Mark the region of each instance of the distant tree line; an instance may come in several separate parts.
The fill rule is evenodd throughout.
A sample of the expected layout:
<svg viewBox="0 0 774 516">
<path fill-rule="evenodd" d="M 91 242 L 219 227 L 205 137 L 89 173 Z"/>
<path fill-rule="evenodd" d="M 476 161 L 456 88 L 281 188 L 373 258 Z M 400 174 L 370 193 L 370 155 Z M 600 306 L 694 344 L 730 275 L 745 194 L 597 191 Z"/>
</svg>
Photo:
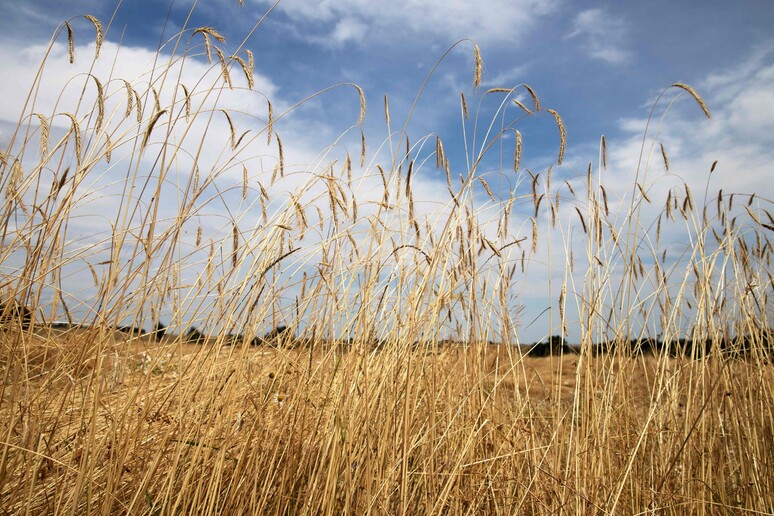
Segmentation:
<svg viewBox="0 0 774 516">
<path fill-rule="evenodd" d="M 653 355 L 682 356 L 699 358 L 714 353 L 737 358 L 747 357 L 757 348 L 766 360 L 774 360 L 774 330 L 766 328 L 757 336 L 745 335 L 734 338 L 721 338 L 698 340 L 681 338 L 664 340 L 651 338 L 642 338 L 627 340 L 615 339 L 591 345 L 592 355 L 619 353 L 627 355 Z M 296 337 L 292 329 L 284 325 L 279 325 L 263 335 L 250 338 L 248 343 L 242 334 L 227 335 L 221 342 L 225 345 L 235 345 L 247 343 L 252 346 L 308 347 L 313 345 L 312 339 Z M 0 330 L 16 327 L 28 331 L 34 324 L 33 312 L 23 304 L 15 300 L 0 302 Z M 562 335 L 553 335 L 546 339 L 526 346 L 525 356 L 537 357 L 560 356 L 566 354 L 578 354 L 581 350 L 578 346 L 570 346 Z M 148 336 L 160 342 L 167 333 L 167 326 L 158 320 L 149 332 L 138 326 L 122 325 L 114 327 L 115 331 L 134 336 Z M 182 336 L 185 343 L 204 344 L 208 342 L 206 334 L 194 326 L 190 326 Z M 76 324 L 61 322 L 52 322 L 46 326 L 56 329 L 66 329 L 83 326 Z M 434 347 L 441 348 L 465 343 L 446 339 L 436 343 Z M 414 341 L 411 346 L 415 349 L 429 349 L 433 347 L 431 342 Z M 346 349 L 354 345 L 353 338 L 336 340 L 335 344 Z M 378 339 L 370 345 L 376 350 L 387 346 L 387 341 Z"/>
</svg>

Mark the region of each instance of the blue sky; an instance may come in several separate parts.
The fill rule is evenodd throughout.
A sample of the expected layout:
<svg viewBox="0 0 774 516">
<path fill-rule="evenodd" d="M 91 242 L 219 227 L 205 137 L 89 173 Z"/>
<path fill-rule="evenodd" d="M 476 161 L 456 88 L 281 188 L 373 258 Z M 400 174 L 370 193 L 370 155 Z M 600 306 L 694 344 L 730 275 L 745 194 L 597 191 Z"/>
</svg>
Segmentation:
<svg viewBox="0 0 774 516">
<path fill-rule="evenodd" d="M 360 83 L 373 103 L 388 93 L 394 110 L 411 99 L 435 60 L 456 41 L 468 37 L 479 43 L 486 63 L 485 78 L 486 84 L 506 87 L 525 82 L 533 86 L 545 103 L 558 110 L 565 120 L 573 145 L 597 141 L 601 133 L 612 134 L 619 119 L 642 116 L 643 105 L 663 88 L 675 82 L 686 82 L 698 88 L 709 76 L 731 70 L 771 44 L 774 6 L 762 1 L 723 2 L 564 2 L 560 1 L 416 2 L 392 2 L 284 0 L 246 43 L 256 53 L 258 73 L 269 78 L 289 101 L 343 80 Z M 107 22 L 113 14 L 115 3 L 95 0 L 52 2 L 3 2 L 2 38 L 21 45 L 46 42 L 59 22 L 85 12 Z M 126 1 L 118 9 L 108 39 L 155 50 L 165 28 L 167 37 L 173 35 L 187 17 L 192 2 Z M 238 45 L 271 3 L 266 1 L 248 1 L 240 8 L 235 0 L 199 2 L 189 26 L 211 25 L 226 36 L 232 46 Z M 469 49 L 464 48 L 440 71 L 446 80 L 467 85 L 471 70 Z M 433 129 L 458 121 L 454 111 L 445 119 L 441 113 Z"/>
<path fill-rule="evenodd" d="M 560 0 L 417 1 L 369 2 L 362 0 L 283 0 L 244 44 L 255 53 L 257 86 L 278 106 L 288 106 L 332 84 L 354 82 L 364 89 L 368 105 L 364 127 L 370 146 L 386 139 L 382 99 L 387 94 L 394 127 L 403 122 L 422 83 L 439 57 L 458 40 L 471 39 L 479 45 L 485 63 L 482 89 L 530 84 L 544 106 L 556 109 L 566 124 L 568 143 L 564 164 L 553 172 L 558 180 L 584 178 L 588 162 L 597 164 L 600 136 L 606 135 L 609 165 L 604 179 L 612 198 L 626 205 L 650 106 L 662 91 L 676 81 L 692 85 L 707 102 L 714 118 L 708 122 L 690 97 L 682 94 L 659 133 L 672 161 L 670 172 L 702 192 L 711 162 L 719 160 L 711 190 L 754 192 L 771 199 L 774 150 L 774 3 L 761 1 L 643 2 L 572 2 Z M 120 66 L 134 71 L 132 59 L 144 60 L 185 25 L 192 5 L 191 1 L 126 1 L 115 10 L 114 3 L 97 0 L 1 2 L 0 57 L 7 71 L 0 83 L 0 144 L 5 146 L 10 128 L 15 125 L 41 51 L 60 22 L 84 13 L 94 15 L 106 25 L 114 17 L 105 40 L 122 46 Z M 445 60 L 430 81 L 408 127 L 413 142 L 427 134 L 439 134 L 454 163 L 464 166 L 459 92 L 472 98 L 473 54 L 471 43 L 462 43 Z M 286 150 L 289 161 L 305 162 L 358 120 L 359 102 L 353 89 L 339 88 L 295 111 L 287 123 Z M 240 7 L 236 1 L 215 0 L 197 4 L 187 27 L 211 26 L 226 37 L 228 50 L 234 52 L 272 3 L 264 0 L 248 0 Z M 550 117 L 524 120 L 518 127 L 524 136 L 523 167 L 539 172 L 555 164 L 558 147 L 557 128 Z M 74 20 L 77 59 L 88 65 L 92 28 L 85 19 Z M 553 302 L 523 281 L 522 301 L 536 314 Z M 431 196 L 445 181 L 442 172 L 429 168 L 416 194 Z M 525 340 L 538 340 L 546 331 L 533 328 L 524 332 Z M 491 117 L 498 102 L 483 104 L 481 118 Z M 654 183 L 652 193 L 665 196 L 667 190 Z M 568 220 L 575 215 L 569 207 L 562 213 Z"/>
</svg>

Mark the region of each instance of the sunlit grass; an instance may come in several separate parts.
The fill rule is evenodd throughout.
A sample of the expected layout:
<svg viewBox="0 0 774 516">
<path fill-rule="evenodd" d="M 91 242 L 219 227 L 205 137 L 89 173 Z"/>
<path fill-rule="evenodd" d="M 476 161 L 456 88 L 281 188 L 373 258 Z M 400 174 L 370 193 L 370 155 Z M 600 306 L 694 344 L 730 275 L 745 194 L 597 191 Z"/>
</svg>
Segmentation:
<svg viewBox="0 0 774 516">
<path fill-rule="evenodd" d="M 350 126 L 309 164 L 289 163 L 281 124 L 301 103 L 278 109 L 252 88 L 253 56 L 245 50 L 231 56 L 215 28 L 185 29 L 159 51 L 155 69 L 140 79 L 78 76 L 66 88 L 79 90 L 75 104 L 48 114 L 36 111 L 36 90 L 46 85 L 44 66 L 0 161 L 1 427 L 0 506 L 9 513 L 381 513 L 662 513 L 768 512 L 774 505 L 774 369 L 771 364 L 771 200 L 749 193 L 704 193 L 702 200 L 684 182 L 657 199 L 650 188 L 661 180 L 648 159 L 632 176 L 631 192 L 618 212 L 597 174 L 608 165 L 604 138 L 598 167 L 579 177 L 557 179 L 557 172 L 525 170 L 519 122 L 537 116 L 556 126 L 558 163 L 563 159 L 567 139 L 560 113 L 543 106 L 529 85 L 480 91 L 482 55 L 474 46 L 473 90 L 459 97 L 466 128 L 465 171 L 459 175 L 442 140 L 434 135 L 410 142 L 406 125 L 397 130 L 383 101 L 389 139 L 373 145 L 362 131 L 367 93 L 352 83 L 332 87 L 352 92 L 355 114 Z M 518 283 L 539 267 L 543 249 L 566 264 L 564 270 L 549 270 L 546 291 L 559 298 L 545 334 L 566 334 L 567 325 L 577 325 L 579 348 L 562 356 L 532 357 L 519 343 Z M 61 27 L 70 56 L 84 27 L 96 28 L 98 53 L 104 32 L 96 18 Z M 427 199 L 417 185 L 431 169 L 446 180 L 446 191 Z M 690 243 L 681 257 L 668 259 L 661 233 L 669 231 Z M 257 115 L 223 106 L 235 95 L 259 100 L 266 109 Z M 182 82 L 188 62 L 213 64 L 194 84 Z M 708 117 L 711 108 L 686 84 L 668 89 L 689 96 Z M 669 167 L 666 148 L 646 139 L 643 147 Z M 495 103 L 491 121 L 469 107 Z M 568 224 L 582 237 L 583 246 L 570 244 Z"/>
</svg>

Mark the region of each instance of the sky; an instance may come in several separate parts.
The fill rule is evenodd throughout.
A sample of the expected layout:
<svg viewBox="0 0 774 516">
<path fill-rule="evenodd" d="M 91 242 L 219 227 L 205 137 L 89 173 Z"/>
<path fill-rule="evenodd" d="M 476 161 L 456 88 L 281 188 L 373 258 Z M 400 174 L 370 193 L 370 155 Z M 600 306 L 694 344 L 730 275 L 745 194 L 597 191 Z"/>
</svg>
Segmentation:
<svg viewBox="0 0 774 516">
<path fill-rule="evenodd" d="M 559 134 L 552 116 L 528 117 L 516 124 L 524 139 L 521 168 L 544 173 L 551 166 L 555 184 L 565 180 L 577 186 L 584 180 L 589 162 L 602 178 L 614 208 L 628 206 L 650 110 L 663 92 L 656 118 L 676 99 L 657 134 L 649 133 L 645 150 L 651 176 L 644 181 L 652 197 L 664 199 L 670 188 L 687 183 L 695 191 L 757 192 L 763 207 L 771 211 L 774 144 L 774 3 L 761 0 L 682 2 L 623 2 L 548 0 L 447 0 L 372 2 L 361 0 L 282 0 L 253 32 L 273 3 L 265 0 L 212 0 L 193 6 L 192 1 L 125 1 L 119 5 L 101 0 L 19 1 L 0 0 L 0 59 L 6 71 L 0 81 L 0 146 L 5 148 L 19 116 L 42 54 L 61 22 L 71 20 L 75 32 L 76 63 L 66 63 L 66 38 L 60 35 L 55 50 L 63 58 L 48 71 L 54 78 L 39 96 L 41 106 L 51 108 L 68 75 L 86 70 L 93 52 L 93 26 L 79 15 L 95 15 L 107 27 L 102 72 L 120 77 L 140 76 L 160 45 L 169 53 L 171 38 L 183 27 L 211 26 L 224 36 L 229 53 L 251 49 L 255 57 L 254 88 L 270 99 L 278 112 L 334 84 L 355 83 L 363 89 L 368 106 L 362 128 L 372 150 L 387 139 L 383 105 L 388 97 L 393 130 L 398 130 L 411 112 L 408 133 L 413 143 L 428 135 L 439 135 L 451 160 L 461 172 L 469 155 L 481 144 L 484 127 L 494 118 L 504 94 L 483 95 L 488 88 L 513 88 L 525 82 L 535 90 L 543 107 L 559 112 L 566 128 L 567 144 L 563 162 L 558 166 Z M 350 131 L 358 122 L 360 105 L 355 88 L 339 86 L 294 110 L 281 127 L 288 163 L 311 163 L 343 132 L 355 156 L 360 133 Z M 521 333 L 525 342 L 547 336 L 544 308 L 555 305 L 564 266 L 549 270 L 550 257 L 539 255 L 529 277 L 521 278 L 518 298 L 525 308 Z M 446 184 L 443 172 L 428 166 L 419 174 L 414 195 L 431 203 Z M 481 126 L 474 137 L 471 120 L 463 130 L 459 93 L 464 92 L 472 111 L 479 110 Z M 230 103 L 245 111 L 265 111 L 265 99 L 236 93 Z M 687 93 L 669 86 L 677 82 L 691 85 L 706 102 L 713 117 L 709 121 Z M 488 162 L 484 172 L 498 195 L 514 178 L 503 180 L 495 164 Z M 479 46 L 484 63 L 482 82 L 477 92 L 473 89 L 474 42 Z M 210 69 L 202 50 L 185 72 L 192 79 Z M 661 163 L 661 153 L 649 154 L 651 141 L 662 142 L 670 157 L 669 171 Z M 578 224 L 571 203 L 558 212 L 565 225 Z M 608 167 L 599 172 L 600 138 L 605 135 Z M 412 104 L 437 61 L 454 46 L 429 79 L 413 111 Z M 527 205 L 514 229 L 523 232 L 531 207 Z M 522 87 L 512 95 L 531 106 L 531 100 Z M 687 244 L 676 230 L 672 236 L 676 249 Z M 543 285 L 552 274 L 558 274 L 549 294 Z M 708 188 L 710 165 L 719 161 Z M 558 235 L 553 253 L 565 246 Z M 117 51 L 123 58 L 110 61 Z"/>
</svg>

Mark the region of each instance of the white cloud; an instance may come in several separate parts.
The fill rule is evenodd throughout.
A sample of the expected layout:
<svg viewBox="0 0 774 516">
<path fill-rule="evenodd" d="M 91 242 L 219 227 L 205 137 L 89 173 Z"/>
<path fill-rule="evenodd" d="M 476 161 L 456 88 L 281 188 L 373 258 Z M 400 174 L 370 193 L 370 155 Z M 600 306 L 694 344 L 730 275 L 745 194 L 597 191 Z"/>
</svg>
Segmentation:
<svg viewBox="0 0 774 516">
<path fill-rule="evenodd" d="M 125 87 L 122 78 L 143 94 L 151 82 L 159 93 L 161 102 L 171 101 L 180 73 L 180 83 L 185 84 L 193 94 L 219 82 L 220 67 L 216 63 L 211 65 L 198 59 L 187 58 L 183 67 L 180 60 L 169 55 L 138 47 L 120 46 L 107 40 L 103 45 L 98 59 L 93 62 L 94 44 L 75 46 L 75 62 L 70 65 L 66 45 L 58 42 L 53 45 L 44 67 L 35 98 L 34 111 L 49 116 L 56 112 L 76 112 L 82 92 L 87 102 L 80 102 L 81 107 L 94 105 L 95 86 L 87 76 L 89 72 L 101 82 L 108 96 L 107 103 L 122 111 L 125 101 Z M 16 123 L 37 75 L 46 48 L 39 45 L 16 45 L 6 42 L 0 45 L 0 59 L 4 64 L 4 78 L 0 83 L 0 119 Z M 256 104 L 257 94 L 246 91 L 243 72 L 237 67 L 231 71 L 236 90 L 227 93 L 224 101 L 244 109 Z M 278 90 L 269 79 L 254 72 L 255 90 L 273 98 Z M 69 126 L 65 119 L 55 118 L 51 123 Z M 164 73 L 173 80 L 162 81 Z"/>
<path fill-rule="evenodd" d="M 740 62 L 734 67 L 722 70 L 714 70 L 710 73 L 700 82 L 696 85 L 702 89 L 712 90 L 717 100 L 725 102 L 737 94 L 738 91 L 770 60 L 769 57 L 774 51 L 774 40 L 760 45 L 753 49 L 747 58 Z"/>
<path fill-rule="evenodd" d="M 336 26 L 332 34 L 332 38 L 338 43 L 343 43 L 350 40 L 354 40 L 356 41 L 361 39 L 367 34 L 367 26 L 364 24 L 352 18 L 344 18 L 337 22 Z"/>
<path fill-rule="evenodd" d="M 571 30 L 564 39 L 580 38 L 582 49 L 591 57 L 612 64 L 620 64 L 628 60 L 630 52 L 625 49 L 627 26 L 625 22 L 601 8 L 595 8 L 580 12 L 573 21 Z"/>
<path fill-rule="evenodd" d="M 747 84 L 743 86 L 727 108 L 728 114 L 728 122 L 733 129 L 741 134 L 754 138 L 770 140 L 771 134 L 774 129 L 774 66 L 769 66 L 758 71 Z"/>
<path fill-rule="evenodd" d="M 311 23 L 325 24 L 327 35 L 338 42 L 352 41 L 364 41 L 374 35 L 397 38 L 405 34 L 415 39 L 438 41 L 447 44 L 462 38 L 470 37 L 481 43 L 517 41 L 529 29 L 536 19 L 554 11 L 559 4 L 559 0 L 490 0 L 484 3 L 471 2 L 464 0 L 432 0 L 419 2 L 415 0 L 398 0 L 390 2 L 376 2 L 368 0 L 293 0 L 281 3 L 277 8 L 296 20 L 301 19 Z M 258 0 L 264 4 L 273 3 L 266 0 Z"/>
<path fill-rule="evenodd" d="M 720 234 L 724 232 L 717 221 L 716 198 L 722 188 L 726 207 L 731 193 L 735 193 L 733 216 L 737 216 L 737 227 L 749 232 L 766 231 L 755 223 L 744 208 L 752 193 L 757 195 L 750 209 L 765 221 L 764 209 L 772 212 L 771 176 L 774 171 L 774 148 L 770 145 L 774 104 L 774 67 L 767 65 L 756 52 L 732 70 L 715 70 L 702 81 L 696 81 L 697 88 L 714 116 L 708 121 L 693 98 L 685 91 L 673 88 L 666 91 L 649 125 L 647 137 L 642 139 L 648 121 L 644 118 L 620 120 L 616 132 L 607 135 L 607 167 L 599 173 L 607 194 L 611 222 L 622 239 L 618 249 L 628 252 L 627 245 L 634 244 L 647 272 L 651 271 L 653 255 L 666 251 L 666 269 L 673 267 L 668 280 L 675 288 L 682 286 L 690 300 L 694 277 L 688 259 L 695 251 L 697 232 L 702 226 L 702 209 L 706 202 L 708 217 Z M 524 278 L 522 299 L 527 305 L 524 321 L 529 322 L 551 303 L 555 307 L 560 285 L 566 277 L 568 284 L 568 322 L 571 342 L 578 342 L 578 328 L 576 300 L 589 276 L 590 268 L 584 247 L 586 241 L 575 206 L 585 214 L 585 173 L 570 181 L 581 197 L 577 204 L 565 190 L 558 217 L 559 225 L 573 228 L 563 235 L 556 229 L 549 236 L 543 230 L 550 220 L 544 203 L 540 223 L 540 243 L 536 254 L 531 257 L 528 273 Z M 600 257 L 611 274 L 601 292 L 608 306 L 615 306 L 614 299 L 623 279 L 621 256 L 611 243 L 608 230 L 603 228 L 607 251 Z M 674 210 L 676 221 L 662 220 L 659 246 L 655 244 L 658 218 L 665 213 L 665 202 L 671 190 L 681 204 L 685 197 L 685 184 L 690 189 L 695 209 L 692 220 L 684 221 L 678 209 Z M 632 222 L 639 232 L 638 242 L 626 240 L 633 195 L 640 196 L 634 180 L 642 184 L 651 202 L 642 201 Z M 690 332 L 695 322 L 692 311 L 681 305 L 675 311 L 683 332 Z M 653 304 L 651 283 L 642 280 L 641 290 L 632 297 L 646 308 Z M 522 334 L 534 340 L 547 331 L 548 316 L 544 314 L 533 327 Z M 716 243 L 710 231 L 705 240 L 705 266 L 709 261 Z M 575 273 L 565 275 L 567 249 L 573 250 Z M 657 316 L 646 331 L 654 338 L 659 330 Z M 665 168 L 660 148 L 662 142 L 670 161 L 669 172 Z M 596 149 L 586 152 L 594 157 L 594 182 L 597 177 Z M 547 293 L 549 277 L 553 280 L 553 293 Z M 553 333 L 557 333 L 557 314 L 555 310 Z M 567 164 L 560 169 L 566 173 L 574 168 Z M 710 175 L 710 167 L 716 159 L 719 163 Z M 716 274 L 725 265 L 714 263 Z M 552 251 L 550 260 L 546 247 L 549 241 Z M 564 188 L 558 180 L 553 190 Z M 662 122 L 661 117 L 668 105 L 669 110 Z M 645 115 L 651 110 L 648 106 L 642 109 Z"/>
<path fill-rule="evenodd" d="M 774 152 L 764 141 L 772 128 L 774 71 L 758 63 L 747 64 L 743 77 L 726 70 L 709 76 L 702 91 L 715 117 L 708 123 L 685 92 L 657 138 L 665 144 L 671 160 L 670 177 L 666 177 L 657 145 L 650 156 L 649 192 L 655 202 L 646 206 L 642 221 L 654 219 L 661 208 L 668 187 L 688 182 L 695 196 L 704 189 L 711 161 L 720 160 L 711 182 L 712 190 L 766 193 Z M 332 40 L 343 42 L 363 40 L 374 30 L 388 31 L 396 27 L 405 32 L 437 40 L 460 32 L 492 29 L 486 37 L 505 39 L 518 37 L 518 27 L 485 24 L 492 15 L 525 23 L 532 17 L 544 14 L 538 5 L 525 4 L 529 13 L 517 13 L 504 4 L 497 14 L 464 2 L 449 2 L 444 9 L 434 2 L 427 3 L 438 11 L 430 13 L 426 4 L 415 6 L 400 2 L 397 9 L 383 4 L 348 1 L 317 3 L 291 0 L 280 5 L 291 15 L 329 22 Z M 304 196 L 302 203 L 316 201 L 327 217 L 327 192 L 322 181 L 307 182 L 314 173 L 328 173 L 325 165 L 337 157 L 336 174 L 341 171 L 344 142 L 327 155 L 325 146 L 337 138 L 338 130 L 323 122 L 316 124 L 304 120 L 302 111 L 292 118 L 280 121 L 276 129 L 283 139 L 288 171 L 285 179 L 267 187 L 273 202 L 281 204 L 290 191 Z M 73 109 L 84 83 L 91 86 L 85 76 L 68 84 L 69 77 L 87 72 L 93 47 L 77 47 L 75 65 L 69 65 L 65 45 L 56 45 L 49 61 L 35 111 L 46 113 Z M 623 211 L 628 203 L 645 125 L 643 120 L 622 121 L 623 136 L 607 138 L 609 165 L 603 180 L 610 196 L 610 209 Z M 40 49 L 0 46 L 0 57 L 6 65 L 5 79 L 0 82 L 0 118 L 14 123 L 37 69 Z M 107 108 L 123 113 L 122 83 L 109 83 L 108 77 L 124 77 L 138 85 L 146 85 L 155 54 L 144 49 L 124 47 L 119 58 L 114 58 L 117 46 L 106 43 L 94 72 L 113 94 Z M 628 53 L 606 47 L 620 45 L 625 35 L 623 25 L 599 9 L 580 13 L 568 38 L 577 38 L 593 58 L 620 63 Z M 450 209 L 445 182 L 418 168 L 412 181 L 417 219 L 441 223 Z M 252 194 L 244 204 L 237 200 L 225 208 L 244 215 L 239 225 L 244 229 L 256 225 L 256 174 L 270 175 L 276 159 L 276 144 L 267 149 L 255 143 L 239 156 L 250 168 Z M 546 219 L 541 217 L 541 246 L 520 286 L 542 308 L 549 302 L 546 293 L 547 272 L 540 267 L 549 262 L 544 247 Z M 228 127 L 224 117 L 218 114 L 207 125 L 207 143 L 198 159 L 199 164 L 222 163 L 229 158 Z M 265 100 L 244 90 L 225 91 L 217 107 L 235 107 L 246 113 L 264 116 Z M 382 184 L 373 168 L 363 179 L 354 170 L 361 219 L 368 215 L 368 203 L 381 199 Z M 182 70 L 182 82 L 192 87 L 203 77 L 212 84 L 221 70 L 202 61 L 189 60 Z M 213 231 L 229 232 L 230 222 L 224 217 L 225 199 L 212 201 L 211 209 L 201 211 L 202 218 L 211 215 Z M 584 240 L 572 201 L 563 201 L 559 220 L 573 224 L 575 242 Z M 564 239 L 557 231 L 552 237 L 553 272 L 564 271 Z M 282 110 L 278 90 L 268 78 L 256 76 L 257 89 L 268 95 L 275 104 L 275 114 Z M 527 217 L 512 217 L 512 235 L 530 236 L 531 225 Z M 240 161 L 221 176 L 228 188 L 242 181 Z M 576 285 L 583 284 L 582 250 L 576 248 Z M 356 130 L 345 139 L 347 147 L 358 153 L 360 133 Z M 203 141 L 205 134 L 197 125 L 186 134 L 187 141 Z M 246 116 L 234 118 L 243 130 L 260 125 Z M 108 212 L 112 205 L 92 200 L 86 208 Z M 177 205 L 173 196 L 163 215 L 173 217 Z M 505 86 L 518 75 L 519 69 L 501 76 Z M 554 281 L 551 297 L 555 303 L 561 281 Z M 456 93 L 461 88 L 451 76 L 444 76 Z M 483 220 L 495 210 L 484 208 L 476 214 Z M 162 105 L 170 100 L 171 91 L 161 90 Z M 240 70 L 235 70 L 234 83 L 245 83 Z M 179 156 L 181 171 L 192 157 Z M 576 191 L 583 195 L 584 189 L 573 181 Z M 312 235 L 303 242 L 314 248 Z M 368 133 L 369 150 L 376 146 Z M 512 245 L 508 250 L 518 256 L 518 248 Z M 67 129 L 67 118 L 61 117 L 60 123 Z M 94 224 L 108 227 L 101 218 Z M 664 236 L 677 239 L 677 231 Z M 489 222 L 486 234 L 494 234 Z M 386 165 L 389 161 L 382 156 L 379 162 Z M 67 94 L 59 100 L 59 91 Z"/>
</svg>

